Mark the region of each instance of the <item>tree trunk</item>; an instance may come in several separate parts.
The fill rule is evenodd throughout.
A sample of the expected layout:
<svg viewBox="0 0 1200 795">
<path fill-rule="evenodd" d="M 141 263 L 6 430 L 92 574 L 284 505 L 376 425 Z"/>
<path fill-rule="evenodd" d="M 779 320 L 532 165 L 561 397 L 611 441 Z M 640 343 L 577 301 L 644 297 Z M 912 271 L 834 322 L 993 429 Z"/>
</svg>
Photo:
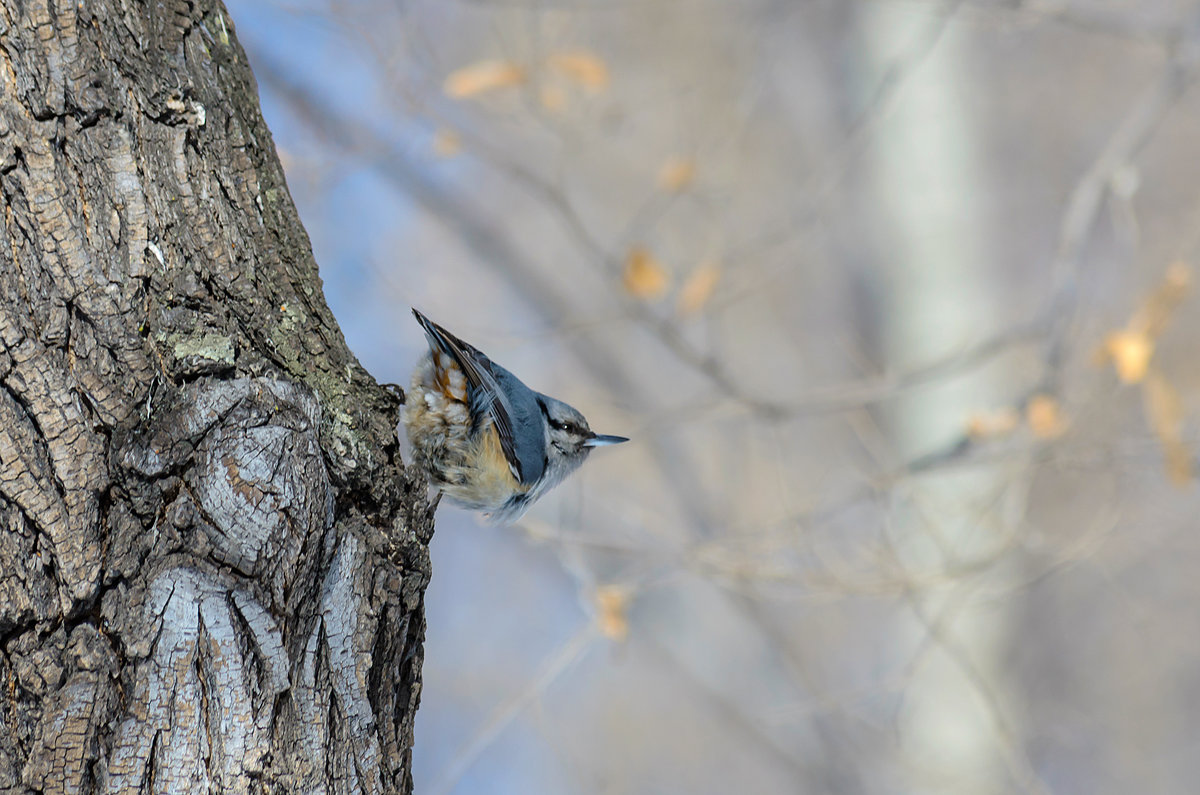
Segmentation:
<svg viewBox="0 0 1200 795">
<path fill-rule="evenodd" d="M 399 400 L 374 382 L 348 350 L 322 295 L 317 269 L 258 106 L 255 84 L 227 13 L 217 0 L 4 0 L 0 8 L 0 171 L 4 238 L 0 247 L 0 718 L 0 792 L 410 792 L 412 727 L 419 694 L 430 532 L 422 481 L 405 475 L 395 434 Z"/>
</svg>

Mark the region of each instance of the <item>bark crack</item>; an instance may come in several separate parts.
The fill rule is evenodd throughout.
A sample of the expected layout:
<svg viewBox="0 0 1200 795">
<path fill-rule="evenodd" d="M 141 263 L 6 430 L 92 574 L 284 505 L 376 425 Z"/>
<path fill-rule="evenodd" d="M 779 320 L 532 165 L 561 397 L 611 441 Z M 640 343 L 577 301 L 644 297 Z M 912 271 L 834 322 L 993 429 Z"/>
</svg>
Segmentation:
<svg viewBox="0 0 1200 795">
<path fill-rule="evenodd" d="M 398 518 L 417 510 L 398 459 L 395 398 L 376 386 L 347 349 L 320 292 L 317 270 L 256 103 L 254 81 L 231 28 L 214 38 L 203 23 L 225 15 L 218 0 L 17 3 L 0 0 L 0 80 L 10 88 L 0 95 L 0 197 L 7 245 L 0 246 L 0 571 L 0 660 L 0 711 L 13 739 L 0 738 L 0 782 L 15 774 L 30 791 L 139 792 L 217 787 L 230 792 L 336 789 L 355 781 L 363 792 L 391 791 L 383 782 L 403 780 L 413 717 L 409 694 L 419 674 L 420 651 L 407 649 L 423 620 L 410 590 L 427 577 L 427 553 Z"/>
</svg>

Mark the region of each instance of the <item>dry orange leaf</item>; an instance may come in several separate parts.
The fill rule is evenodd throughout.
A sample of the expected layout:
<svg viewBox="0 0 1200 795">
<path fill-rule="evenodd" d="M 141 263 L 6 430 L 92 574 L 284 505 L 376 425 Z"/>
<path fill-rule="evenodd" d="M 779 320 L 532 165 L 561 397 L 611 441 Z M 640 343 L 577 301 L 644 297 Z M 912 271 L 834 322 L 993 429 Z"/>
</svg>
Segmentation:
<svg viewBox="0 0 1200 795">
<path fill-rule="evenodd" d="M 589 52 L 581 50 L 554 54 L 548 58 L 549 65 L 588 90 L 597 92 L 607 87 L 609 82 L 609 72 L 606 63 L 597 56 Z"/>
<path fill-rule="evenodd" d="M 461 138 L 458 132 L 454 130 L 443 128 L 435 132 L 432 143 L 432 148 L 435 155 L 444 158 L 450 158 L 460 153 L 462 147 Z"/>
<path fill-rule="evenodd" d="M 999 409 L 987 411 L 978 411 L 968 416 L 966 431 L 970 439 L 981 440 L 998 437 L 1012 432 L 1017 428 L 1021 420 L 1020 414 L 1012 406 Z"/>
<path fill-rule="evenodd" d="M 1154 342 L 1145 331 L 1124 330 L 1109 334 L 1105 340 L 1103 352 L 1112 362 L 1119 379 L 1125 383 L 1139 383 L 1145 378 L 1154 350 Z"/>
<path fill-rule="evenodd" d="M 1152 340 L 1161 334 L 1167 322 L 1182 301 L 1191 285 L 1191 271 L 1184 263 L 1176 262 L 1169 266 L 1159 287 L 1150 294 L 1131 320 L 1128 329 L 1142 329 Z"/>
<path fill-rule="evenodd" d="M 631 249 L 627 257 L 623 277 L 623 284 L 627 292 L 634 297 L 650 300 L 661 297 L 667 291 L 669 284 L 669 276 L 662 264 L 645 248 L 639 246 Z"/>
<path fill-rule="evenodd" d="M 1147 421 L 1163 446 L 1168 475 L 1175 484 L 1182 485 L 1188 483 L 1193 477 L 1193 465 L 1191 453 L 1182 440 L 1183 416 L 1182 403 L 1176 389 L 1160 372 L 1152 371 L 1146 380 L 1143 395 Z"/>
<path fill-rule="evenodd" d="M 677 302 L 677 313 L 683 316 L 694 314 L 700 311 L 710 300 L 720 279 L 720 268 L 714 263 L 704 263 L 697 267 L 687 278 L 680 290 Z"/>
<path fill-rule="evenodd" d="M 594 596 L 597 613 L 596 619 L 601 633 L 608 638 L 617 641 L 623 641 L 628 636 L 629 626 L 627 614 L 632 595 L 628 587 L 617 585 L 606 585 L 597 587 Z"/>
<path fill-rule="evenodd" d="M 522 84 L 526 78 L 525 70 L 513 62 L 504 60 L 485 60 L 468 65 L 456 70 L 447 76 L 444 82 L 443 89 L 447 96 L 457 99 L 469 98 L 495 89 L 514 86 Z"/>
<path fill-rule="evenodd" d="M 1050 395 L 1044 394 L 1032 396 L 1026 407 L 1026 421 L 1031 431 L 1036 438 L 1043 439 L 1052 439 L 1061 436 L 1067 428 L 1067 422 L 1057 399 Z"/>
<path fill-rule="evenodd" d="M 692 183 L 695 173 L 695 160 L 674 156 L 665 160 L 658 173 L 657 182 L 660 189 L 667 192 L 678 192 L 686 188 Z"/>
<path fill-rule="evenodd" d="M 1140 383 L 1145 379 L 1155 350 L 1155 342 L 1190 288 L 1191 272 L 1185 264 L 1177 262 L 1168 267 L 1162 283 L 1148 296 L 1132 317 L 1124 329 L 1112 333 L 1107 336 L 1099 353 L 1100 362 L 1111 361 L 1120 380 L 1125 383 Z"/>
<path fill-rule="evenodd" d="M 1183 416 L 1182 404 L 1178 393 L 1162 373 L 1155 371 L 1147 378 L 1143 394 L 1145 402 L 1145 410 L 1149 424 L 1159 438 L 1165 441 L 1172 438 L 1178 438 L 1181 432 Z"/>
</svg>

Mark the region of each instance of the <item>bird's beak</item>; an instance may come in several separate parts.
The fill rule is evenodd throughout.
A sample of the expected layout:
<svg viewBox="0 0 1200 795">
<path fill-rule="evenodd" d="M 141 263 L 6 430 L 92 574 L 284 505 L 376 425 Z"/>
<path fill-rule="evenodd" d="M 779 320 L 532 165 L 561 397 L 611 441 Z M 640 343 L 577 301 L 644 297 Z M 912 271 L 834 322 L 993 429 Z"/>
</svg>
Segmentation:
<svg viewBox="0 0 1200 795">
<path fill-rule="evenodd" d="M 597 447 L 613 445 L 629 441 L 629 438 L 613 435 L 594 435 L 583 442 L 583 447 Z"/>
</svg>

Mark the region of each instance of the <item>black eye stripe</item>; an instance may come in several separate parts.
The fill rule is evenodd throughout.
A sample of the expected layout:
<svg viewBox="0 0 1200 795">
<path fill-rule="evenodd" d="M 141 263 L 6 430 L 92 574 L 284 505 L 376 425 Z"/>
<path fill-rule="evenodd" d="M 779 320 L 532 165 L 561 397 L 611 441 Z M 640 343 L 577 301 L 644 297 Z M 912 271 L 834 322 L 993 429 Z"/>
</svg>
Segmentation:
<svg viewBox="0 0 1200 795">
<path fill-rule="evenodd" d="M 563 431 L 568 431 L 573 434 L 579 436 L 588 436 L 590 431 L 584 427 L 577 424 L 571 421 L 561 421 L 551 417 L 549 413 L 548 407 L 544 401 L 538 398 L 537 403 L 548 425 L 556 430 Z"/>
</svg>

